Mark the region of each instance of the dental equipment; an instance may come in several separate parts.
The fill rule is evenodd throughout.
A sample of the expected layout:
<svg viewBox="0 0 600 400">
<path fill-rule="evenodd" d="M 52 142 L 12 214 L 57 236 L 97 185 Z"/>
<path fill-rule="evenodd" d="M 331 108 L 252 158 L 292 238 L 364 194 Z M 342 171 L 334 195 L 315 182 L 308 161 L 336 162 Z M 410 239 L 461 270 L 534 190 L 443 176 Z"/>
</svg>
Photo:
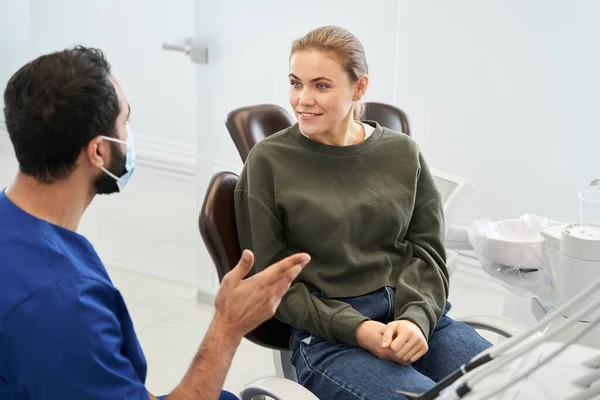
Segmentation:
<svg viewBox="0 0 600 400">
<path fill-rule="evenodd" d="M 589 368 L 594 369 L 599 369 L 600 367 L 600 356 L 598 356 L 586 361 L 583 365 Z"/>
<path fill-rule="evenodd" d="M 518 219 L 494 222 L 483 220 L 473 223 L 469 229 L 469 238 L 484 270 L 497 279 L 504 285 L 526 291 L 530 295 L 547 300 L 551 305 L 551 312 L 555 312 L 576 295 L 586 286 L 600 277 L 600 190 L 589 189 L 579 193 L 579 223 L 561 224 L 527 214 Z M 575 310 L 562 311 L 562 316 L 574 324 L 584 326 L 589 323 L 589 316 L 584 316 L 579 320 L 575 320 L 572 315 Z M 600 330 L 584 339 L 581 344 L 600 349 Z M 592 298 L 600 298 L 600 291 L 593 294 Z"/>
<path fill-rule="evenodd" d="M 584 290 L 542 321 L 521 335 L 513 337 L 491 348 L 486 352 L 477 356 L 467 364 L 462 366 L 453 373 L 439 382 L 436 386 L 421 394 L 401 391 L 396 392 L 402 394 L 412 399 L 427 400 L 432 400 L 436 398 L 441 391 L 452 384 L 464 375 L 485 364 L 491 361 L 499 358 L 506 352 L 513 349 L 519 349 L 523 343 L 529 340 L 533 336 L 549 326 L 558 320 L 564 319 L 563 314 L 569 312 L 571 308 L 586 300 L 589 295 L 600 290 L 600 279 Z M 597 302 L 592 304 L 575 314 L 576 316 L 583 315 L 595 307 L 600 306 L 600 298 Z M 566 322 L 550 334 L 557 335 L 567 329 L 569 325 Z"/>
<path fill-rule="evenodd" d="M 580 224 L 556 225 L 545 229 L 534 237 L 514 237 L 498 231 L 474 233 L 480 241 L 482 236 L 485 244 L 480 247 L 480 254 L 486 259 L 503 266 L 529 269 L 533 266 L 528 264 L 541 258 L 534 256 L 542 251 L 554 270 L 554 284 L 550 296 L 554 301 L 554 311 L 534 327 L 521 336 L 514 337 L 478 356 L 444 379 L 431 389 L 421 394 L 396 391 L 412 399 L 432 400 L 443 390 L 465 375 L 481 373 L 491 366 L 472 372 L 476 368 L 501 357 L 509 362 L 519 357 L 519 351 L 523 343 L 536 333 L 558 320 L 565 322 L 550 333 L 550 339 L 563 334 L 573 325 L 583 327 L 582 331 L 587 332 L 595 326 L 589 323 L 590 315 L 600 303 L 600 258 L 600 221 L 596 221 L 600 207 L 600 195 L 596 202 L 595 194 L 600 194 L 600 191 L 587 191 L 579 193 L 580 205 Z M 592 304 L 577 311 L 573 307 L 586 300 L 592 294 Z M 534 341 L 535 347 L 547 340 L 547 337 Z M 590 281 L 595 282 L 582 292 L 581 290 Z M 584 335 L 576 335 L 580 340 Z M 474 232 L 469 232 L 470 239 Z M 503 227 L 511 225 L 498 224 Z M 568 337 L 560 338 L 570 341 Z M 533 249 L 534 257 L 530 257 Z"/>
<path fill-rule="evenodd" d="M 600 394 L 600 382 L 596 382 L 596 383 L 590 386 L 590 388 L 571 397 L 566 400 L 588 400 L 597 399 Z"/>
<path fill-rule="evenodd" d="M 558 271 L 560 286 L 555 284 L 555 305 L 566 304 L 572 305 L 572 297 L 581 287 L 583 283 L 593 278 L 597 278 L 600 271 L 600 224 L 598 224 L 600 199 L 600 191 L 584 191 L 579 194 L 580 202 L 580 223 L 562 226 L 557 244 L 556 227 L 541 232 L 545 239 L 545 252 L 552 261 Z M 573 326 L 581 328 L 575 336 L 567 336 L 563 337 L 567 344 L 555 352 L 537 367 L 527 370 L 531 373 L 567 348 L 571 344 L 583 338 L 586 334 L 594 329 L 600 320 L 600 316 L 596 315 L 592 318 L 592 314 L 600 304 L 598 293 L 585 290 L 589 294 L 593 294 L 594 299 L 588 306 L 575 312 L 571 308 L 562 307 L 555 311 L 553 317 L 560 316 L 564 317 L 564 323 L 558 328 L 552 331 L 548 336 L 535 341 L 534 345 L 527 350 L 532 350 L 544 342 L 566 332 Z M 486 368 L 473 372 L 470 378 L 465 377 L 461 378 L 465 383 L 460 389 L 463 397 L 474 384 L 521 355 L 515 350 Z M 501 392 L 505 388 L 493 392 L 490 396 Z M 587 343 L 596 343 L 595 336 Z M 593 206 L 586 209 L 586 204 Z"/>
<path fill-rule="evenodd" d="M 573 384 L 580 387 L 585 388 L 589 387 L 596 382 L 600 381 L 600 371 L 595 371 L 578 379 L 573 382 Z"/>
<path fill-rule="evenodd" d="M 484 400 L 492 398 L 492 396 L 498 395 L 529 376 L 555 358 L 569 347 L 578 341 L 592 330 L 600 321 L 600 314 L 593 319 L 592 323 L 585 327 L 552 353 L 536 364 L 524 371 L 520 376 L 515 379 L 510 380 L 499 387 L 494 389 L 479 396 L 475 396 L 472 400 Z M 458 387 L 455 393 L 458 397 L 456 399 L 464 398 L 474 387 L 476 383 L 480 382 L 484 378 L 499 369 L 504 367 L 513 360 L 512 359 L 503 360 L 495 365 L 490 365 L 490 371 L 484 371 L 478 376 L 473 376 L 470 380 L 468 376 L 464 378 L 464 383 Z M 541 342 L 531 348 L 531 350 L 541 344 Z M 515 358 L 523 356 L 523 354 L 518 354 Z M 600 300 L 598 304 L 594 304 L 595 308 L 600 304 Z M 550 339 L 550 336 L 544 340 Z"/>
</svg>

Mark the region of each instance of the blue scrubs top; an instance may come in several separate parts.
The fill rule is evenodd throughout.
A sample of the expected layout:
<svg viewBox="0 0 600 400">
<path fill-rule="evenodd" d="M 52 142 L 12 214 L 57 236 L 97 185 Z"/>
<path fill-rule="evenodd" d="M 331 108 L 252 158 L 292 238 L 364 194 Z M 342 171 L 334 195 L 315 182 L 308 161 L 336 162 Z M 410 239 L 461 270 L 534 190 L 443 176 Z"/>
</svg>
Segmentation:
<svg viewBox="0 0 600 400">
<path fill-rule="evenodd" d="M 49 399 L 122 399 L 149 400 L 144 384 L 147 370 L 146 362 L 122 296 L 114 286 L 92 245 L 81 235 L 33 217 L 19 208 L 6 197 L 4 191 L 0 191 L 0 400 Z"/>
</svg>

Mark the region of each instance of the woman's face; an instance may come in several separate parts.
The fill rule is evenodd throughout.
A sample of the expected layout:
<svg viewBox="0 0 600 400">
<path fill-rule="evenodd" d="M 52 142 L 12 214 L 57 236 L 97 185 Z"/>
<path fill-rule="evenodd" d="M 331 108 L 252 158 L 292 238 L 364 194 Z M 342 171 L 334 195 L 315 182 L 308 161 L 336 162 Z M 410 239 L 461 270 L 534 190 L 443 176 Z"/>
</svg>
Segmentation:
<svg viewBox="0 0 600 400">
<path fill-rule="evenodd" d="M 290 61 L 290 72 L 289 76 L 290 84 L 289 100 L 293 109 L 301 131 L 307 136 L 311 136 L 332 130 L 343 120 L 352 118 L 352 108 L 353 102 L 359 99 L 362 94 L 357 88 L 357 84 L 353 83 L 339 61 L 325 52 L 315 51 L 302 51 L 293 54 Z"/>
</svg>

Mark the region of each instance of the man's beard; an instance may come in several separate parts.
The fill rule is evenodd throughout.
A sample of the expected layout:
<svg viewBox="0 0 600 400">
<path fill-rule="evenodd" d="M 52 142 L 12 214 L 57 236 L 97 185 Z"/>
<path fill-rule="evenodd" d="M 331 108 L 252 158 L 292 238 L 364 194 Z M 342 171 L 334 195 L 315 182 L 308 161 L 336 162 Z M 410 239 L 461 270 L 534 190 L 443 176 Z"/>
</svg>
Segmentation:
<svg viewBox="0 0 600 400">
<path fill-rule="evenodd" d="M 117 143 L 111 142 L 111 159 L 110 164 L 107 168 L 107 170 L 116 176 L 119 177 L 123 176 L 126 172 L 126 155 L 121 153 L 119 144 Z M 97 194 L 101 195 L 119 192 L 119 188 L 116 180 L 103 171 L 100 174 L 96 179 L 94 183 L 94 187 Z"/>
</svg>

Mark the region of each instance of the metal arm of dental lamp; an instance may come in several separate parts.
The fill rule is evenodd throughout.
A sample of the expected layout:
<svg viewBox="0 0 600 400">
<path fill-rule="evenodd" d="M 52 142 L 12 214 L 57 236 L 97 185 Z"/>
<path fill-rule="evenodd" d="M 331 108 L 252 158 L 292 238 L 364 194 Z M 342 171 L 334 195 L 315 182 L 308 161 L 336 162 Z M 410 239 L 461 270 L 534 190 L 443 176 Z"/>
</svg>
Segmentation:
<svg viewBox="0 0 600 400">
<path fill-rule="evenodd" d="M 520 335 L 528 331 L 529 326 L 513 319 L 501 316 L 483 315 L 479 315 L 477 316 L 472 316 L 461 318 L 457 318 L 456 321 L 465 323 L 475 329 L 482 329 L 499 335 L 505 338 L 509 338 Z"/>
</svg>

